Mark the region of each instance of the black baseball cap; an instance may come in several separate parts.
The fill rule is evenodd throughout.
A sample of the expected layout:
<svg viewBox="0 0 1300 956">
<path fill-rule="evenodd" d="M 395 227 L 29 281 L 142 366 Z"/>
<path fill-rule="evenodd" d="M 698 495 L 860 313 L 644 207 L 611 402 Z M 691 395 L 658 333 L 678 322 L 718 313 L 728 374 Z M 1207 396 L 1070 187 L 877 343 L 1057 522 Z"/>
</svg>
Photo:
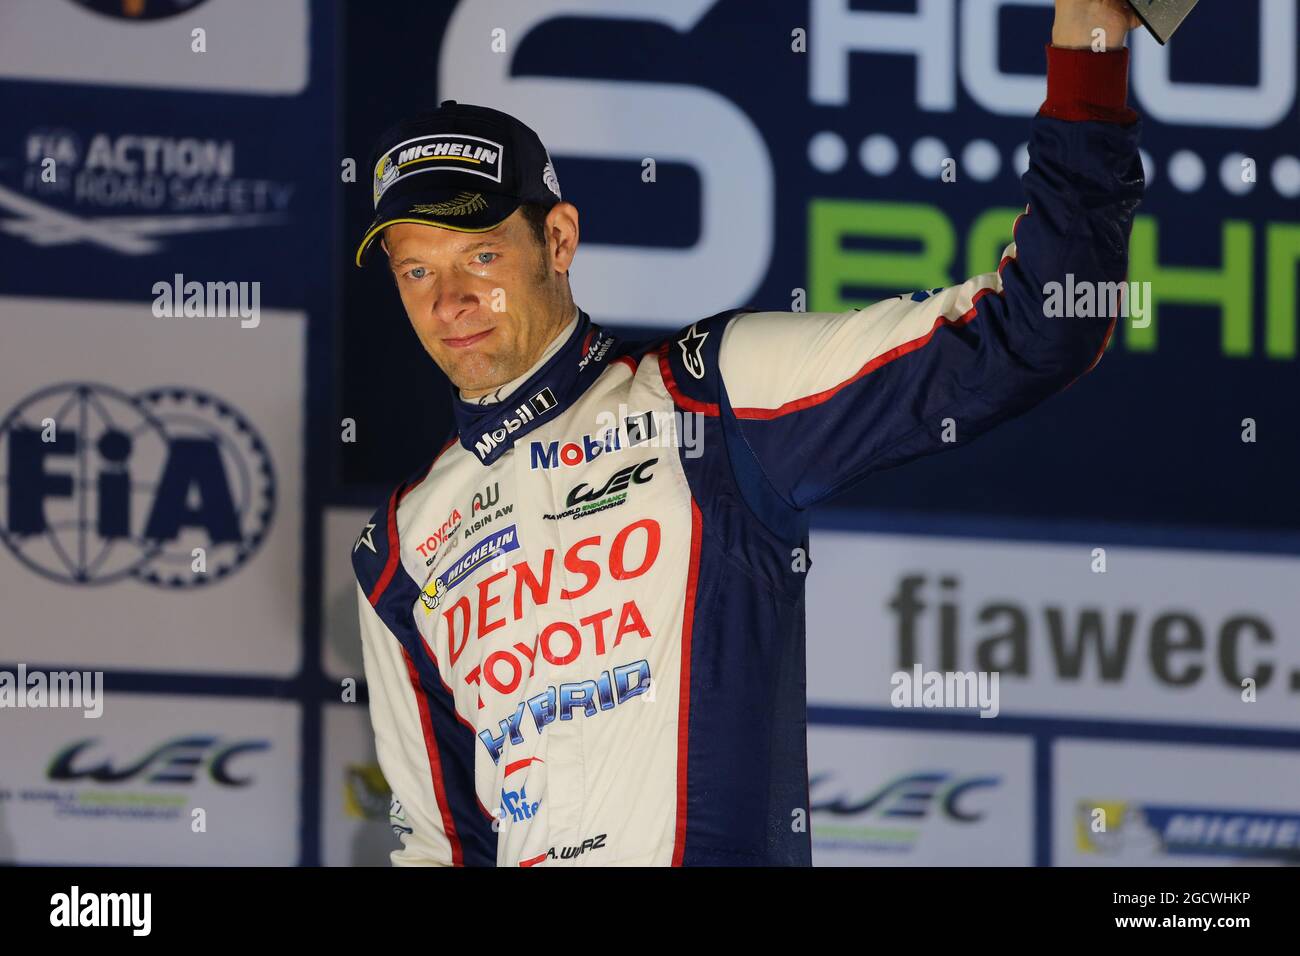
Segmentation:
<svg viewBox="0 0 1300 956">
<path fill-rule="evenodd" d="M 375 216 L 356 250 L 356 265 L 362 265 L 366 252 L 386 226 L 403 222 L 421 223 L 462 232 L 486 232 L 498 226 L 522 204 L 536 203 L 549 208 L 561 200 L 560 188 L 549 154 L 535 131 L 515 118 L 498 110 L 446 100 L 439 108 L 400 122 L 381 135 L 372 163 L 372 192 Z"/>
</svg>

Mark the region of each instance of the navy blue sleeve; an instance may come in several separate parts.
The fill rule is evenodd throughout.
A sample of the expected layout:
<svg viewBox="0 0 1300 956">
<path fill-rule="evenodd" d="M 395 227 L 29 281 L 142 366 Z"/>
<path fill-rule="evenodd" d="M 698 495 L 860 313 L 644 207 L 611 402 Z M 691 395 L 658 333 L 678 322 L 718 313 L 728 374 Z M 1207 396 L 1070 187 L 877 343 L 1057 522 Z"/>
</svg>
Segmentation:
<svg viewBox="0 0 1300 956">
<path fill-rule="evenodd" d="M 708 401 L 707 382 L 693 378 L 692 354 L 699 354 L 704 373 L 718 367 L 722 383 L 713 395 L 720 413 L 734 416 L 743 439 L 769 482 L 792 508 L 805 508 L 839 492 L 874 471 L 965 443 L 1060 391 L 1097 363 L 1113 330 L 1127 276 L 1129 233 L 1145 185 L 1137 149 L 1140 123 L 1047 116 L 1046 106 L 1032 121 L 1029 168 L 1021 181 L 1028 203 L 997 269 L 952 287 L 902 296 L 843 313 L 746 313 L 711 318 L 686 331 L 669 346 L 668 363 L 678 388 Z M 1094 287 L 1093 307 L 1060 314 L 1085 285 Z"/>
</svg>

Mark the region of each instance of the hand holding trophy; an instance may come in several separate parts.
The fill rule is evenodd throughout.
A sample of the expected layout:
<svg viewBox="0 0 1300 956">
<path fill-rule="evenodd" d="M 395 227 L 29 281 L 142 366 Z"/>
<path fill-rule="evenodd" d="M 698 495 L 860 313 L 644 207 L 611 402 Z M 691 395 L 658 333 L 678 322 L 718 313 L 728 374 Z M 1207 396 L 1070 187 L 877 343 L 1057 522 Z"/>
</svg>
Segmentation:
<svg viewBox="0 0 1300 956">
<path fill-rule="evenodd" d="M 1198 0 L 1128 0 L 1128 2 L 1150 32 L 1160 44 L 1165 45 L 1196 4 Z"/>
</svg>

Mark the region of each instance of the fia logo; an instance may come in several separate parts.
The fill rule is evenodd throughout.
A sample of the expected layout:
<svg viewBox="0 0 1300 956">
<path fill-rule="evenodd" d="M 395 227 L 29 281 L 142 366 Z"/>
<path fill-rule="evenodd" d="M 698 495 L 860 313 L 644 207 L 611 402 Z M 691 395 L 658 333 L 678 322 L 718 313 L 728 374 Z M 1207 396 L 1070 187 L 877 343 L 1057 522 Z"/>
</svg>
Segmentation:
<svg viewBox="0 0 1300 956">
<path fill-rule="evenodd" d="M 274 471 L 268 447 L 247 418 L 222 399 L 188 387 L 157 389 L 134 395 L 96 383 L 66 383 L 46 388 L 24 399 L 0 421 L 0 465 L 7 486 L 0 512 L 0 539 L 31 571 L 69 584 L 97 586 L 129 577 L 166 588 L 203 586 L 225 578 L 248 561 L 266 539 L 277 504 Z M 195 549 L 203 549 L 202 569 L 196 569 Z"/>
</svg>

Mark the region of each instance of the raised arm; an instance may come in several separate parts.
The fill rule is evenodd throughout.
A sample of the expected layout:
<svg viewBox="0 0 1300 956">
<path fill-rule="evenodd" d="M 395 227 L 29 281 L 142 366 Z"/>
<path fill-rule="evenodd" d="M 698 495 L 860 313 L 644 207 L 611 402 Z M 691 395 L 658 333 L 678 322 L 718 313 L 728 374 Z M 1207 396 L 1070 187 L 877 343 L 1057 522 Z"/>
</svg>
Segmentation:
<svg viewBox="0 0 1300 956">
<path fill-rule="evenodd" d="M 1021 182 L 1029 204 L 1013 225 L 1013 241 L 989 271 L 951 287 L 900 296 L 863 309 L 834 313 L 752 313 L 718 317 L 695 325 L 690 344 L 668 350 L 667 360 L 681 400 L 687 407 L 718 407 L 729 416 L 772 488 L 794 508 L 805 508 L 848 487 L 871 472 L 967 442 L 1066 387 L 1098 362 L 1116 322 L 1115 308 L 1095 316 L 1063 317 L 1049 307 L 1054 284 L 1080 290 L 1086 283 L 1111 296 L 1126 279 L 1130 228 L 1145 185 L 1137 149 L 1140 121 L 1126 104 L 1128 50 L 1121 47 L 1102 52 L 1053 45 L 1047 48 L 1047 98 L 1031 123 L 1029 167 Z M 1122 38 L 1126 22 L 1111 3 L 1062 3 L 1054 37 L 1065 43 L 1092 36 L 1084 26 L 1091 21 L 1106 31 L 1107 42 Z"/>
</svg>

